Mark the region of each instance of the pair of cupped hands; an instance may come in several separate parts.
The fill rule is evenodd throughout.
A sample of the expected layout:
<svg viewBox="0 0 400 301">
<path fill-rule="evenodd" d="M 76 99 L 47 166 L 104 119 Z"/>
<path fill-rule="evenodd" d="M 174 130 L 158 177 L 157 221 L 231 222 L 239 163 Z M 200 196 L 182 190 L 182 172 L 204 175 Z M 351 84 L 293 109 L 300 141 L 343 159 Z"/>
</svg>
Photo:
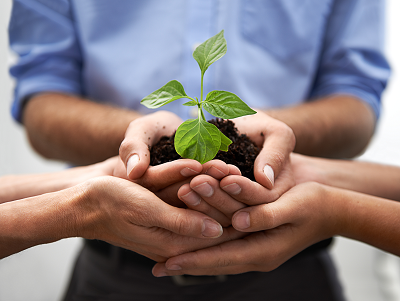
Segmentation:
<svg viewBox="0 0 400 301">
<path fill-rule="evenodd" d="M 160 111 L 134 120 L 129 126 L 120 148 L 120 156 L 106 161 L 114 176 L 102 178 L 103 183 L 97 191 L 96 198 L 106 200 L 101 207 L 108 217 L 91 232 L 91 236 L 138 253 L 157 261 L 152 272 L 156 277 L 185 274 L 200 275 L 236 274 L 251 271 L 271 271 L 305 248 L 332 235 L 323 226 L 322 203 L 310 201 L 318 196 L 318 187 L 309 181 L 315 172 L 307 170 L 306 157 L 292 154 L 295 144 L 294 132 L 286 125 L 262 112 L 233 120 L 240 133 L 246 134 L 262 149 L 254 164 L 255 182 L 243 177 L 237 167 L 218 160 L 212 160 L 202 165 L 195 160 L 183 159 L 155 166 L 149 166 L 150 159 L 149 146 L 153 145 L 163 136 L 172 134 L 182 121 L 177 115 L 166 111 Z"/>
</svg>

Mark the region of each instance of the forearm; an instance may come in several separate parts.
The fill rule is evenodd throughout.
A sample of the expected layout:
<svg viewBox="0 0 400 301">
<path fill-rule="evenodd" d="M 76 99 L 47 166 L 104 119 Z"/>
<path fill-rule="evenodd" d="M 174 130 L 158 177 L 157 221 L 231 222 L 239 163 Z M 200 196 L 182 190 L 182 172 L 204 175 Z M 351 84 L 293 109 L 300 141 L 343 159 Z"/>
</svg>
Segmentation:
<svg viewBox="0 0 400 301">
<path fill-rule="evenodd" d="M 6 203 L 0 204 L 0 227 L 1 231 L 0 238 L 0 258 L 2 258 L 36 245 L 54 242 L 63 238 L 77 236 L 77 222 L 82 219 L 78 218 L 76 209 L 77 203 L 81 201 L 83 191 L 77 187 L 71 189 Z"/>
<path fill-rule="evenodd" d="M 392 200 L 400 201 L 400 187 L 398 184 L 400 181 L 400 167 L 360 161 L 340 160 L 325 159 L 298 155 L 299 154 L 292 154 L 291 157 L 292 168 L 297 184 L 312 181 L 331 186 L 355 191 L 380 197 Z"/>
<path fill-rule="evenodd" d="M 323 176 L 325 184 L 376 196 L 393 200 L 400 201 L 400 188 L 398 184 L 400 181 L 400 167 L 365 162 L 353 161 L 340 161 L 334 161 L 326 162 L 326 168 Z"/>
<path fill-rule="evenodd" d="M 112 158 L 103 162 L 87 166 L 71 168 L 58 172 L 41 174 L 21 175 L 12 175 L 0 177 L 0 204 L 11 201 L 30 197 L 46 193 L 54 192 L 74 186 L 92 178 L 107 175 L 112 175 L 117 162 L 117 158 Z"/>
<path fill-rule="evenodd" d="M 335 188 L 328 188 L 331 192 L 330 202 L 334 202 L 338 205 L 335 212 L 340 217 L 336 218 L 342 222 L 338 226 L 338 230 L 335 234 L 360 241 L 394 254 L 400 256 L 400 229 L 398 225 L 400 213 L 400 203 L 393 201 L 346 190 L 342 190 Z"/>
<path fill-rule="evenodd" d="M 293 107 L 269 110 L 266 113 L 290 126 L 294 132 L 296 139 L 296 143 L 295 152 L 307 155 L 336 158 L 350 158 L 360 154 L 367 146 L 373 134 L 375 126 L 375 117 L 372 109 L 361 101 L 353 97 L 344 95 L 337 95 L 306 103 Z"/>
<path fill-rule="evenodd" d="M 74 164 L 81 165 L 95 163 L 116 155 L 118 155 L 118 149 L 124 137 L 125 132 L 130 122 L 141 115 L 136 112 L 113 107 L 85 100 L 78 97 L 54 93 L 38 94 L 30 99 L 24 108 L 23 121 L 31 144 L 37 152 L 47 158 L 63 160 Z"/>
</svg>

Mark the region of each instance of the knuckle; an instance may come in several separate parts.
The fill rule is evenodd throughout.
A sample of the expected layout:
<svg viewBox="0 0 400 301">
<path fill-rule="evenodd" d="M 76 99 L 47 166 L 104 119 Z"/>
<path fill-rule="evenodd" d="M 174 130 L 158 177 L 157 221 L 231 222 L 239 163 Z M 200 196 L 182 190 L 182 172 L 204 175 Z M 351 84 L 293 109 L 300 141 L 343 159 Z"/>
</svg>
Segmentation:
<svg viewBox="0 0 400 301">
<path fill-rule="evenodd" d="M 182 235 L 186 235 L 191 233 L 192 231 L 192 226 L 187 216 L 184 216 L 183 214 L 177 213 L 179 214 L 176 214 L 173 220 L 174 225 L 173 226 L 176 232 Z"/>
<path fill-rule="evenodd" d="M 264 229 L 270 229 L 275 227 L 276 213 L 272 206 L 268 206 L 268 204 L 263 204 L 265 205 L 260 205 L 258 214 L 256 216 L 256 220 L 262 221 L 261 222 L 260 226 Z"/>
<path fill-rule="evenodd" d="M 276 166 L 278 166 L 283 167 L 283 166 L 285 163 L 287 158 L 286 158 L 285 154 L 279 151 L 273 152 L 270 156 L 269 160 Z"/>
<path fill-rule="evenodd" d="M 223 258 L 218 258 L 217 262 L 216 263 L 216 267 L 220 268 L 225 267 L 227 267 L 231 265 L 233 261 L 228 258 L 221 257 Z"/>
<path fill-rule="evenodd" d="M 133 143 L 129 140 L 125 138 L 122 142 L 119 148 L 119 153 L 121 157 L 126 156 L 129 154 L 133 146 Z"/>
</svg>

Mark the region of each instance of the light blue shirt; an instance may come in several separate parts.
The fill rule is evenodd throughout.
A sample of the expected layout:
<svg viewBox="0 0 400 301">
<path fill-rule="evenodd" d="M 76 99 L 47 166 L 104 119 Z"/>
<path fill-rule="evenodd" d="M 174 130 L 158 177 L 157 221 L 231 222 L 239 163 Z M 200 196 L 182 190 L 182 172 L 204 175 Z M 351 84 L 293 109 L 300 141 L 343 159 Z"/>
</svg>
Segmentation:
<svg viewBox="0 0 400 301">
<path fill-rule="evenodd" d="M 20 56 L 18 63 L 11 68 L 11 73 L 17 80 L 15 99 L 12 110 L 13 116 L 20 121 L 23 102 L 29 95 L 46 91 L 55 91 L 79 95 L 104 103 L 111 103 L 146 113 L 151 111 L 139 104 L 140 100 L 172 79 L 180 80 L 189 96 L 200 97 L 200 70 L 191 53 L 197 45 L 224 29 L 228 47 L 227 54 L 208 69 L 204 79 L 205 94 L 214 89 L 234 92 L 253 108 L 268 108 L 294 105 L 308 100 L 339 93 L 353 95 L 368 103 L 378 116 L 380 109 L 380 98 L 389 76 L 389 67 L 383 55 L 384 3 L 378 0 L 140 0 L 132 1 L 84 0 L 15 0 L 9 28 L 11 48 Z M 184 118 L 191 118 L 191 107 L 182 106 L 183 100 L 161 108 L 173 111 Z"/>
</svg>

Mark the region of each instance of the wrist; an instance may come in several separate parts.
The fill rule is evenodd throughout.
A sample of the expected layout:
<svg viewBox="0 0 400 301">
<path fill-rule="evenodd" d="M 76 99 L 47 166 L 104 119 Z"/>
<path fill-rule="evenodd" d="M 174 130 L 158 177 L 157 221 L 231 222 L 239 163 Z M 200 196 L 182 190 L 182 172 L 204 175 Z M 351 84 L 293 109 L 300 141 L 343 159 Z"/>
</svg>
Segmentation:
<svg viewBox="0 0 400 301">
<path fill-rule="evenodd" d="M 68 233 L 67 232 L 68 237 L 80 237 L 88 239 L 98 239 L 96 228 L 102 222 L 98 222 L 102 219 L 102 212 L 99 201 L 101 196 L 98 190 L 101 189 L 101 185 L 99 186 L 96 181 L 89 180 L 85 182 L 75 186 L 69 189 L 73 191 L 72 196 L 68 201 L 66 205 L 68 214 L 67 215 L 67 219 L 71 221 L 71 224 L 67 227 Z"/>
<path fill-rule="evenodd" d="M 348 191 L 334 187 L 323 185 L 321 185 L 325 191 L 322 198 L 327 206 L 324 206 L 326 214 L 326 222 L 330 237 L 334 236 L 341 235 L 348 230 L 352 222 L 350 213 L 351 201 L 347 195 Z"/>
</svg>

